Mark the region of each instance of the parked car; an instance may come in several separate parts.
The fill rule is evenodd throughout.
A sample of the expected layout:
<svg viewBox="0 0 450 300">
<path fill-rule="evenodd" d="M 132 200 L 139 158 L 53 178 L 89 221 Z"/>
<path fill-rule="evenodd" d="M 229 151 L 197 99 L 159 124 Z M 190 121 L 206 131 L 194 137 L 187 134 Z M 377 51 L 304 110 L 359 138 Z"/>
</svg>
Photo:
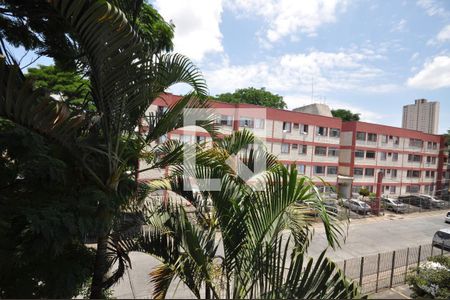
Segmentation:
<svg viewBox="0 0 450 300">
<path fill-rule="evenodd" d="M 324 199 L 324 204 L 327 211 L 330 212 L 337 214 L 338 212 L 338 210 L 337 201 L 332 199 L 326 199 L 325 201 Z"/>
<path fill-rule="evenodd" d="M 424 199 L 428 199 L 431 203 L 432 207 L 439 208 L 443 208 L 445 204 L 446 203 L 442 200 L 439 200 L 433 197 L 434 196 L 426 195 L 418 195 Z"/>
<path fill-rule="evenodd" d="M 370 212 L 371 211 L 371 207 L 366 203 L 360 200 L 355 199 L 352 199 L 344 201 L 344 207 L 346 207 L 355 212 L 360 213 L 366 214 Z"/>
<path fill-rule="evenodd" d="M 450 223 L 450 211 L 448 212 L 447 213 L 445 218 L 445 222 L 447 223 Z"/>
<path fill-rule="evenodd" d="M 385 209 L 390 210 L 391 210 L 397 213 L 404 212 L 407 210 L 407 206 L 403 203 L 397 200 L 391 198 L 383 197 L 381 200 L 383 204 Z"/>
<path fill-rule="evenodd" d="M 401 202 L 405 204 L 409 204 L 415 206 L 423 208 L 428 209 L 432 208 L 432 202 L 429 198 L 425 198 L 418 195 L 406 195 L 402 196 L 399 196 L 398 199 Z"/>
<path fill-rule="evenodd" d="M 449 250 L 450 252 L 450 228 L 444 228 L 446 229 L 442 229 L 436 232 L 433 237 L 432 244 L 433 247 L 443 248 L 445 250 Z"/>
</svg>

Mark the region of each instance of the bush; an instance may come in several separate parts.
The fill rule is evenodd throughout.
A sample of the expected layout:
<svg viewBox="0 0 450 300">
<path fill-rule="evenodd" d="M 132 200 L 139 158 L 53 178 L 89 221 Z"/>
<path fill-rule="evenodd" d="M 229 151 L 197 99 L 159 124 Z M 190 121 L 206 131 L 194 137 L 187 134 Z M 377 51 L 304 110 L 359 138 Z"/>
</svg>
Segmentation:
<svg viewBox="0 0 450 300">
<path fill-rule="evenodd" d="M 423 263 L 417 268 L 412 269 L 415 272 L 407 277 L 407 281 L 413 292 L 412 298 L 446 299 L 450 299 L 450 257 L 439 256 L 429 258 L 427 262 Z"/>
<path fill-rule="evenodd" d="M 361 196 L 366 197 L 370 195 L 370 191 L 366 188 L 361 188 L 359 192 L 359 193 Z"/>
</svg>

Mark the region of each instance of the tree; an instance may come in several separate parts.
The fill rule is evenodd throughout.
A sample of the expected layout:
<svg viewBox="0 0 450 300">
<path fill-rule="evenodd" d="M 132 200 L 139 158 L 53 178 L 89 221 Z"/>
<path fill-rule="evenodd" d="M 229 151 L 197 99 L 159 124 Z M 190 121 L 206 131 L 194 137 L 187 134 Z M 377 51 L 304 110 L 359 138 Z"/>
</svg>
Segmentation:
<svg viewBox="0 0 450 300">
<path fill-rule="evenodd" d="M 359 193 L 363 198 L 366 197 L 370 196 L 370 191 L 366 188 L 364 187 L 360 189 Z"/>
<path fill-rule="evenodd" d="M 121 250 L 122 246 L 119 234 L 114 230 L 120 221 L 121 212 L 133 205 L 133 201 L 139 200 L 141 191 L 134 181 L 137 172 L 136 163 L 142 153 L 163 135 L 182 126 L 182 116 L 189 117 L 190 107 L 204 107 L 204 99 L 207 95 L 207 88 L 197 68 L 186 58 L 177 54 L 154 53 L 135 29 L 140 6 L 124 12 L 130 1 L 74 1 L 48 1 L 48 7 L 40 7 L 44 17 L 48 10 L 57 17 L 65 29 L 63 39 L 70 39 L 77 48 L 77 53 L 83 53 L 84 67 L 89 75 L 90 91 L 95 109 L 94 113 L 86 114 L 50 97 L 41 90 L 34 88 L 31 80 L 25 78 L 15 61 L 4 47 L 0 62 L 0 77 L 9 79 L 0 82 L 0 116 L 43 136 L 63 148 L 65 153 L 78 168 L 82 178 L 87 178 L 97 189 L 95 213 L 97 244 L 93 268 L 91 298 L 101 298 L 104 292 L 121 278 L 129 264 L 127 256 Z M 145 133 L 135 131 L 152 102 L 172 84 L 183 82 L 191 85 L 194 91 L 173 105 L 166 113 L 148 116 L 149 131 Z M 183 145 L 168 142 L 154 147 L 149 156 L 150 168 L 163 168 L 182 157 Z M 214 134 L 214 120 L 211 118 L 197 124 Z M 37 11 L 33 7 L 23 7 L 29 11 L 13 10 L 20 16 L 30 17 Z M 118 267 L 108 275 L 111 268 L 117 262 Z"/>
<path fill-rule="evenodd" d="M 0 181 L 0 270 L 0 298 L 71 298 L 77 296 L 81 287 L 92 275 L 95 253 L 84 245 L 84 237 L 95 229 L 96 194 L 95 187 L 79 178 L 78 167 L 67 159 L 62 148 L 55 145 L 51 145 L 42 137 L 0 118 Z"/>
<path fill-rule="evenodd" d="M 205 148 L 197 147 L 197 160 L 201 163 L 192 168 L 180 165 L 175 170 L 172 177 L 151 182 L 151 191 L 157 192 L 166 191 L 165 204 L 147 202 L 146 227 L 139 244 L 140 249 L 160 259 L 162 263 L 150 273 L 154 288 L 153 297 L 159 299 L 165 298 L 168 289 L 175 278 L 180 279 L 193 293 L 197 298 L 240 299 L 252 298 L 267 299 L 353 298 L 359 296 L 356 285 L 347 281 L 336 265 L 324 257 L 324 252 L 316 261 L 304 259 L 312 236 L 311 219 L 306 212 L 313 206 L 323 224 L 330 246 L 337 247 L 343 230 L 336 221 L 336 216 L 329 213 L 311 181 L 305 177 L 300 178 L 294 165 L 289 170 L 277 162 L 276 158 L 262 147 L 255 148 L 249 147 L 258 141 L 251 132 L 245 130 L 215 141 L 211 147 Z M 243 163 L 242 167 L 256 172 L 256 182 L 252 185 L 239 177 L 240 171 L 228 166 L 228 162 L 236 154 Z M 205 179 L 199 182 L 195 192 L 186 190 L 185 179 L 193 177 Z M 189 202 L 196 210 L 195 215 L 188 217 L 180 200 Z M 207 189 L 210 178 L 221 178 L 219 186 L 213 192 Z M 267 168 L 258 172 L 257 165 L 265 164 Z M 212 207 L 208 210 L 208 201 Z M 223 253 L 219 249 L 223 244 Z M 205 291 L 204 297 L 199 293 Z"/>
<path fill-rule="evenodd" d="M 48 94 L 63 100 L 69 105 L 75 106 L 80 109 L 88 108 L 88 104 L 92 98 L 89 92 L 89 80 L 83 78 L 75 72 L 61 70 L 59 67 L 53 65 L 47 66 L 39 65 L 39 68 L 28 68 L 26 77 L 33 81 L 35 88 L 41 88 Z"/>
<path fill-rule="evenodd" d="M 286 104 L 283 100 L 283 97 L 265 90 L 265 88 L 258 89 L 251 87 L 243 89 L 238 89 L 233 93 L 225 93 L 217 95 L 216 100 L 231 103 L 245 103 L 258 105 L 275 108 L 284 109 L 288 106 Z"/>
<path fill-rule="evenodd" d="M 359 121 L 360 119 L 360 114 L 358 113 L 353 113 L 349 110 L 341 109 L 331 110 L 333 117 L 341 118 L 344 121 Z"/>
<path fill-rule="evenodd" d="M 0 37 L 16 47 L 22 46 L 25 50 L 33 51 L 39 55 L 47 56 L 53 58 L 57 67 L 63 70 L 78 71 L 86 65 L 86 56 L 74 35 L 73 29 L 57 11 L 53 9 L 49 1 L 43 0 L 26 1 L 16 0 L 1 1 L 0 8 Z M 155 53 L 173 50 L 173 43 L 174 25 L 166 22 L 152 6 L 142 1 L 124 1 L 108 0 L 112 5 L 122 10 L 130 21 L 129 26 L 138 31 L 144 39 L 148 41 L 147 46 Z"/>
</svg>

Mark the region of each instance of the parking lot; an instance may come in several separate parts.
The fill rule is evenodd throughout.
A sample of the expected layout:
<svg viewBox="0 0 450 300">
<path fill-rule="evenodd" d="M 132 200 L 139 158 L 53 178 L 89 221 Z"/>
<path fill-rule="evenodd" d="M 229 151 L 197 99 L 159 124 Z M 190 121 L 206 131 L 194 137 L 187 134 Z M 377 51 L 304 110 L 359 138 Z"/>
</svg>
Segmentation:
<svg viewBox="0 0 450 300">
<path fill-rule="evenodd" d="M 361 198 L 356 200 L 358 200 L 368 204 L 371 208 L 369 213 L 365 213 L 358 211 L 345 204 L 346 200 L 339 202 L 338 209 L 338 214 L 340 219 L 344 219 L 348 218 L 353 219 L 360 219 L 369 218 L 375 216 L 381 216 L 389 214 L 400 215 L 410 214 L 417 213 L 426 213 L 436 211 L 440 211 L 445 212 L 450 211 L 450 201 L 442 201 L 442 207 L 437 207 L 432 205 L 426 206 L 415 203 L 415 206 L 407 201 L 401 202 L 402 206 L 402 210 L 397 210 L 385 204 L 385 202 L 381 200 L 380 203 L 380 209 L 379 214 L 376 213 L 376 209 L 372 211 L 372 207 L 377 207 L 375 200 L 366 199 L 362 200 Z M 389 198 L 393 200 L 398 201 L 398 198 Z"/>
</svg>

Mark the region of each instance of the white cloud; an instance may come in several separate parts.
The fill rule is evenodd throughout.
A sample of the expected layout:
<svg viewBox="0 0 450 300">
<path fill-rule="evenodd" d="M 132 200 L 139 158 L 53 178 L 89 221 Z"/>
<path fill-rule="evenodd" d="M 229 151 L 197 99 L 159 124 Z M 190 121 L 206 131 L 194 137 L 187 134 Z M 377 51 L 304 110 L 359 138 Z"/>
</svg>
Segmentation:
<svg viewBox="0 0 450 300">
<path fill-rule="evenodd" d="M 448 17 L 450 14 L 443 6 L 442 2 L 434 0 L 417 0 L 417 5 L 424 9 L 426 13 L 430 16 L 433 16 Z M 448 1 L 446 0 L 445 0 L 443 1 Z"/>
<path fill-rule="evenodd" d="M 223 52 L 222 39 L 222 35 L 220 31 L 220 26 L 222 10 L 222 0 L 155 0 L 155 6 L 159 13 L 167 20 L 171 20 L 175 25 L 175 35 L 174 39 L 175 51 L 184 54 L 197 61 L 201 61 L 206 54 L 211 53 Z"/>
<path fill-rule="evenodd" d="M 310 94 L 313 84 L 316 96 L 325 96 L 339 90 L 350 90 L 383 93 L 395 90 L 397 86 L 388 82 L 387 75 L 380 69 L 371 65 L 373 61 L 380 58 L 376 55 L 369 55 L 363 54 L 359 51 L 345 50 L 338 52 L 326 52 L 314 51 L 307 53 L 288 54 L 252 64 L 242 65 L 232 65 L 228 62 L 214 68 L 204 69 L 205 78 L 213 94 L 232 91 L 238 88 L 243 88 L 251 86 L 258 87 L 265 87 L 272 91 L 285 95 L 295 93 Z"/>
<path fill-rule="evenodd" d="M 264 35 L 269 42 L 275 42 L 284 37 L 294 35 L 299 32 L 314 36 L 318 28 L 324 24 L 335 22 L 338 12 L 344 10 L 346 6 L 346 0 L 325 0 L 309 1 L 287 0 L 228 0 L 227 4 L 234 12 L 241 16 L 255 16 L 262 17 L 267 25 Z"/>
<path fill-rule="evenodd" d="M 415 75 L 407 80 L 407 85 L 411 87 L 417 88 L 430 89 L 437 89 L 446 87 L 450 87 L 450 56 L 437 56 L 430 62 L 425 63 L 421 71 L 420 71 Z"/>
<path fill-rule="evenodd" d="M 395 24 L 391 30 L 391 32 L 401 32 L 405 31 L 405 29 L 407 22 L 405 19 L 401 19 L 400 21 Z"/>
<path fill-rule="evenodd" d="M 414 52 L 416 53 L 412 54 L 411 58 L 410 56 L 410 61 L 414 61 L 418 58 L 420 54 L 418 52 Z"/>
<path fill-rule="evenodd" d="M 436 38 L 438 42 L 444 42 L 450 40 L 450 25 L 447 25 L 439 32 Z"/>
<path fill-rule="evenodd" d="M 436 36 L 436 37 L 429 40 L 428 39 L 427 45 L 435 45 L 443 43 L 447 41 L 450 41 L 450 24 L 441 29 L 439 33 Z"/>
</svg>

